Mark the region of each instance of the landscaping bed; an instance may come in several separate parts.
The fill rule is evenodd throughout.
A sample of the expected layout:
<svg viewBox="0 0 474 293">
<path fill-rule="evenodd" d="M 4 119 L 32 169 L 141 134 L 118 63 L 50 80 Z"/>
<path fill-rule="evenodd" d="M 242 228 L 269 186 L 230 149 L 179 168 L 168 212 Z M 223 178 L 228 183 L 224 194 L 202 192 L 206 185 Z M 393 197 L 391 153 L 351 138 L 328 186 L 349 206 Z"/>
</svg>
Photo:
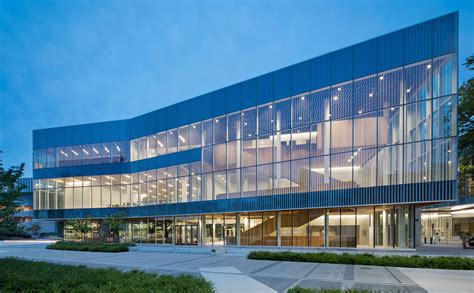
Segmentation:
<svg viewBox="0 0 474 293">
<path fill-rule="evenodd" d="M 263 260 L 287 261 L 306 262 L 363 265 L 384 266 L 418 268 L 445 269 L 456 270 L 474 270 L 474 258 L 446 256 L 435 257 L 419 256 L 399 256 L 395 255 L 389 256 L 380 256 L 369 254 L 354 254 L 344 253 L 340 254 L 324 252 L 318 253 L 279 252 L 257 251 L 252 251 L 246 256 L 250 259 Z"/>
<path fill-rule="evenodd" d="M 47 249 L 62 250 L 84 251 L 99 252 L 109 252 L 113 253 L 122 252 L 128 252 L 130 244 L 124 243 L 95 243 L 73 242 L 58 242 L 47 246 Z"/>
<path fill-rule="evenodd" d="M 13 258 L 0 259 L 0 292 L 205 292 L 215 292 L 212 283 L 201 277 L 196 277 L 189 275 L 180 275 L 176 276 L 166 275 L 159 275 L 138 271 L 122 272 L 115 269 L 93 269 L 82 266 L 61 265 L 43 262 L 38 262 L 22 260 Z"/>
</svg>

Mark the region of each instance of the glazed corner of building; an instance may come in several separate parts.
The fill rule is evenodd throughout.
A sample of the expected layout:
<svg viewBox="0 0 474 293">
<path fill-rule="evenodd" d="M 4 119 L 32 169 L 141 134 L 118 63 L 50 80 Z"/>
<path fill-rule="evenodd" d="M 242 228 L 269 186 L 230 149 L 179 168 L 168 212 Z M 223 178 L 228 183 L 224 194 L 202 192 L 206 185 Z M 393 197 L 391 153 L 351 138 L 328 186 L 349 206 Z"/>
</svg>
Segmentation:
<svg viewBox="0 0 474 293">
<path fill-rule="evenodd" d="M 126 120 L 35 130 L 33 134 L 33 146 L 35 165 L 39 150 L 55 149 L 55 155 L 60 156 L 59 148 L 65 146 L 90 145 L 98 144 L 112 152 L 119 152 L 117 161 L 95 164 L 62 166 L 54 164 L 49 167 L 34 168 L 33 174 L 34 180 L 44 180 L 50 178 L 136 173 L 204 160 L 202 153 L 207 145 L 143 159 L 131 160 L 130 142 L 147 136 L 233 113 L 326 88 L 338 90 L 333 86 L 375 75 L 380 78 L 381 73 L 404 67 L 429 60 L 431 65 L 437 57 L 450 56 L 455 62 L 453 72 L 456 89 L 447 94 L 434 97 L 432 87 L 429 107 L 432 112 L 436 99 L 446 99 L 451 96 L 455 105 L 457 89 L 458 11 L 336 51 L 206 94 L 133 118 Z M 169 203 L 144 206 L 124 207 L 130 217 L 146 217 L 274 210 L 291 210 L 317 208 L 371 206 L 407 204 L 412 205 L 457 200 L 457 174 L 445 180 L 432 180 L 406 183 L 403 178 L 395 184 L 389 184 L 328 190 L 300 192 L 267 196 L 254 196 Z M 82 209 L 35 209 L 35 216 L 41 218 L 65 219 L 89 215 L 100 218 L 124 208 L 107 207 Z M 422 148 L 429 144 L 432 151 L 437 141 L 432 134 L 426 139 L 418 142 Z M 405 116 L 411 109 L 407 102 L 395 106 L 402 108 Z M 440 138 L 457 143 L 457 133 Z M 403 144 L 400 148 L 405 157 L 411 150 Z M 450 164 L 457 165 L 456 150 L 450 149 L 454 157 Z M 352 105 L 353 111 L 349 117 L 355 117 L 359 114 Z M 373 111 L 382 111 L 391 109 L 378 108 Z M 129 148 L 130 152 L 123 150 L 124 146 Z M 89 150 L 77 149 L 83 153 Z M 329 103 L 334 103 L 334 96 Z M 377 144 L 374 149 L 380 149 Z"/>
</svg>

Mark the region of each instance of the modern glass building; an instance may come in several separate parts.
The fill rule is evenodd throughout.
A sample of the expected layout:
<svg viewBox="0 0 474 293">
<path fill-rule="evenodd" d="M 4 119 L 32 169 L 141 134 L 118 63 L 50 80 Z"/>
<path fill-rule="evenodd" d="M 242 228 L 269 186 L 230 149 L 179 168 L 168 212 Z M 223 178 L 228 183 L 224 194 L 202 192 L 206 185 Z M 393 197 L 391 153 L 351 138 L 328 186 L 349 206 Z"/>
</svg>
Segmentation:
<svg viewBox="0 0 474 293">
<path fill-rule="evenodd" d="M 294 65 L 127 120 L 37 130 L 33 132 L 35 196 L 34 201 L 35 218 L 61 220 L 90 217 L 95 220 L 96 233 L 100 233 L 104 216 L 123 211 L 129 217 L 127 231 L 122 235 L 124 240 L 187 245 L 224 245 L 338 247 L 388 247 L 411 248 L 419 240 L 420 216 L 418 209 L 424 205 L 457 199 L 457 112 L 458 14 L 453 13 Z M 65 225 L 65 237 L 74 237 Z"/>
</svg>

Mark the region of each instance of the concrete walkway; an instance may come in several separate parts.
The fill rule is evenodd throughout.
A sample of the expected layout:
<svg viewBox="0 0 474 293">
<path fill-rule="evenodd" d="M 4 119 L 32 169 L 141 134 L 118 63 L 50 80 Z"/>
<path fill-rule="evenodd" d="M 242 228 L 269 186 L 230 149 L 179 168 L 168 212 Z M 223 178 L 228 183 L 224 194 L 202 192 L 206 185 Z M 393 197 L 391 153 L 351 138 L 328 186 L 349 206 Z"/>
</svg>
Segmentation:
<svg viewBox="0 0 474 293">
<path fill-rule="evenodd" d="M 46 250 L 42 244 L 29 245 L 21 244 L 0 246 L 0 258 L 9 257 L 16 257 L 33 260 L 76 265 L 85 265 L 91 267 L 113 267 L 125 271 L 136 269 L 161 274 L 177 274 L 184 273 L 203 276 L 213 282 L 218 292 L 282 292 L 296 285 L 309 288 L 367 288 L 384 291 L 403 292 L 469 292 L 474 293 L 474 271 L 457 271 L 384 267 L 309 263 L 251 260 L 241 255 L 234 255 L 222 254 L 217 255 L 135 251 L 117 254 Z"/>
</svg>

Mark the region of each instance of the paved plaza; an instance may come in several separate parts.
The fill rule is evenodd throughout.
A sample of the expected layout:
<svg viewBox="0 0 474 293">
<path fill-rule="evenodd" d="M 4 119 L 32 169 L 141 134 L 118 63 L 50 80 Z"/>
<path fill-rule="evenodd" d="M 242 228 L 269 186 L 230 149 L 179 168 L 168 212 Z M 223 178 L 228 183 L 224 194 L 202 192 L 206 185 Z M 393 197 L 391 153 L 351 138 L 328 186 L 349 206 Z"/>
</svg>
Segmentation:
<svg viewBox="0 0 474 293">
<path fill-rule="evenodd" d="M 45 250 L 45 244 L 32 244 L 0 245 L 0 258 L 7 257 L 16 257 L 33 260 L 76 265 L 85 265 L 89 267 L 113 267 L 125 271 L 137 269 L 158 274 L 177 274 L 184 273 L 203 276 L 213 282 L 218 292 L 282 292 L 296 285 L 309 288 L 368 288 L 377 290 L 397 292 L 474 292 L 474 271 L 456 271 L 367 266 L 288 262 L 280 261 L 249 260 L 243 255 L 220 254 L 216 255 L 192 253 L 158 252 L 135 251 L 124 253 L 100 253 L 67 251 Z"/>
</svg>

